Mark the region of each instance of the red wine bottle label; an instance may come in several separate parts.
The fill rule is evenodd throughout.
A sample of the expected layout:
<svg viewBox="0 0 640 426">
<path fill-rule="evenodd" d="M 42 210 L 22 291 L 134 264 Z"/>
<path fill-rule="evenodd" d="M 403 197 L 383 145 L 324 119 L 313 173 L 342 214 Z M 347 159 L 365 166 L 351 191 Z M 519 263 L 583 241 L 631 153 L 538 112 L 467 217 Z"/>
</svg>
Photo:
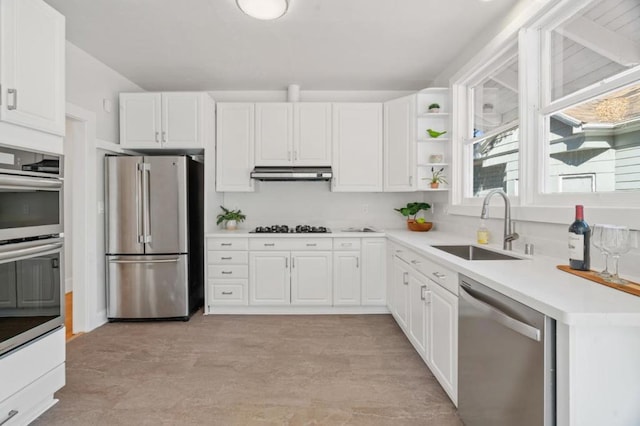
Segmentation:
<svg viewBox="0 0 640 426">
<path fill-rule="evenodd" d="M 569 252 L 569 258 L 572 260 L 584 261 L 584 235 L 580 234 L 576 234 L 569 231 L 569 238 L 568 242 Z"/>
</svg>

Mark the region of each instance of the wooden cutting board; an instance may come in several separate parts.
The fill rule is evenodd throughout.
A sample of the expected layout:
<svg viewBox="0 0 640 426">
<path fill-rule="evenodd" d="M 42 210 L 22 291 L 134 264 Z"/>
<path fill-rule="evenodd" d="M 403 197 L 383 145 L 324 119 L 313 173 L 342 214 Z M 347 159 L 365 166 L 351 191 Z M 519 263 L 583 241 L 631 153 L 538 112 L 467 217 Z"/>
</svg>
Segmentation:
<svg viewBox="0 0 640 426">
<path fill-rule="evenodd" d="M 628 284 L 621 285 L 609 282 L 597 275 L 597 272 L 593 271 L 584 271 L 571 269 L 568 265 L 557 265 L 557 268 L 565 272 L 584 278 L 602 285 L 616 289 L 633 295 L 640 296 L 640 284 L 627 280 Z"/>
</svg>

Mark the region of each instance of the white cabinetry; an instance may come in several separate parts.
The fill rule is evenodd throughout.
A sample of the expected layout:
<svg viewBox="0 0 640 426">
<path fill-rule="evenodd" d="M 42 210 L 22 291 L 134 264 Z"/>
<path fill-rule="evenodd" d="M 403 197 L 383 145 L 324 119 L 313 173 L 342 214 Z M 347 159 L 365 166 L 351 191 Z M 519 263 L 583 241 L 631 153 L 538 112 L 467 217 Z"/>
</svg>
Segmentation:
<svg viewBox="0 0 640 426">
<path fill-rule="evenodd" d="M 213 120 L 213 102 L 207 93 L 200 92 L 167 92 L 163 93 L 120 93 L 120 143 L 123 148 L 138 149 L 204 149 L 208 131 L 207 120 Z"/>
<path fill-rule="evenodd" d="M 331 104 L 325 103 L 256 103 L 255 108 L 255 165 L 260 166 L 331 166 Z"/>
<path fill-rule="evenodd" d="M 270 252 L 252 252 L 249 254 L 250 280 L 250 305 L 287 305 L 291 303 L 290 268 L 289 269 L 290 257 L 290 252 Z"/>
<path fill-rule="evenodd" d="M 331 306 L 332 302 L 332 252 L 291 252 L 291 305 L 312 305 Z"/>
<path fill-rule="evenodd" d="M 367 306 L 385 306 L 387 302 L 386 297 L 386 238 L 362 238 L 361 250 L 362 256 L 362 305 Z"/>
<path fill-rule="evenodd" d="M 338 103 L 333 105 L 333 159 L 332 163 L 334 176 L 332 182 L 332 191 L 357 192 L 381 192 L 383 187 L 383 151 L 382 134 L 383 124 L 382 120 L 383 114 L 382 103 Z"/>
<path fill-rule="evenodd" d="M 416 140 L 416 103 L 417 95 L 409 96 L 385 102 L 384 107 L 384 191 L 395 192 L 415 191 L 417 187 Z"/>
<path fill-rule="evenodd" d="M 254 184 L 250 174 L 254 166 L 254 103 L 217 103 L 216 148 L 216 191 L 221 192 L 254 192 Z"/>
<path fill-rule="evenodd" d="M 206 256 L 207 272 L 206 302 L 208 312 L 215 310 L 215 306 L 242 306 L 248 304 L 248 238 L 208 238 L 207 243 L 207 252 Z"/>
<path fill-rule="evenodd" d="M 409 337 L 417 350 L 423 357 L 427 352 L 427 339 L 428 333 L 426 332 L 428 324 L 428 303 L 426 298 L 428 294 L 426 279 L 419 274 L 413 273 L 409 273 L 409 283 Z"/>
<path fill-rule="evenodd" d="M 393 313 L 396 320 L 403 330 L 406 332 L 408 326 L 409 304 L 409 299 L 410 295 L 409 288 L 409 267 L 403 261 L 396 257 L 393 262 L 394 274 L 394 286 L 393 303 L 394 301 Z"/>
<path fill-rule="evenodd" d="M 340 238 L 334 240 L 333 266 L 333 302 L 334 306 L 356 306 L 361 304 L 361 266 L 360 239 L 353 239 Z"/>
<path fill-rule="evenodd" d="M 42 0 L 1 0 L 0 5 L 0 62 L 1 66 L 0 75 L 1 96 L 0 120 L 10 123 L 58 135 L 64 135 L 65 131 L 65 18 Z"/>
</svg>

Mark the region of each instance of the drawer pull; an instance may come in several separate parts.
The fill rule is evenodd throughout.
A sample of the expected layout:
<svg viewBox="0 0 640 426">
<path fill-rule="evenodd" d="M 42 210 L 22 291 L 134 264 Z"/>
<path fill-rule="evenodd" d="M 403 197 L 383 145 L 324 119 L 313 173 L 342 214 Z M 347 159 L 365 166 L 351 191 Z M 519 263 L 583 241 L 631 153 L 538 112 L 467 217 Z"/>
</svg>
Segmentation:
<svg viewBox="0 0 640 426">
<path fill-rule="evenodd" d="M 232 257 L 221 257 L 221 260 L 232 260 Z"/>
<path fill-rule="evenodd" d="M 439 279 L 445 278 L 446 276 L 446 275 L 439 272 L 433 272 L 432 275 Z"/>
<path fill-rule="evenodd" d="M 232 295 L 233 293 L 233 291 L 222 291 L 222 295 Z"/>
<path fill-rule="evenodd" d="M 317 246 L 317 243 L 307 243 L 306 246 L 309 247 L 313 247 Z"/>
<path fill-rule="evenodd" d="M 0 426 L 5 424 L 6 423 L 19 413 L 19 411 L 17 410 L 10 410 L 6 418 L 1 422 L 0 421 Z"/>
<path fill-rule="evenodd" d="M 408 285 L 409 281 L 408 283 L 408 272 L 403 272 L 403 283 L 404 285 Z"/>
<path fill-rule="evenodd" d="M 344 247 L 348 247 L 352 246 L 352 243 L 341 243 L 341 246 Z"/>
<path fill-rule="evenodd" d="M 271 247 L 275 246 L 275 243 L 265 243 L 264 246 L 267 247 Z"/>
<path fill-rule="evenodd" d="M 219 245 L 224 246 L 232 246 L 232 243 L 222 243 Z"/>
<path fill-rule="evenodd" d="M 420 261 L 413 259 L 415 260 L 411 260 L 411 263 L 415 265 L 417 265 L 421 263 Z"/>
<path fill-rule="evenodd" d="M 233 273 L 232 271 L 223 271 L 220 273 L 227 275 L 229 275 Z"/>
<path fill-rule="evenodd" d="M 356 268 L 359 268 L 360 266 L 359 257 L 356 257 Z"/>
</svg>

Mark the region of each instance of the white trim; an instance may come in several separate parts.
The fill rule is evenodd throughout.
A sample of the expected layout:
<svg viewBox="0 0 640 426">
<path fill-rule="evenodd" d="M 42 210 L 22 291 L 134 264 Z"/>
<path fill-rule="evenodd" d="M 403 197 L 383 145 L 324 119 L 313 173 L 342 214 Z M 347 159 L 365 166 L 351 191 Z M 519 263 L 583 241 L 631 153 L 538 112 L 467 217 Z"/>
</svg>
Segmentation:
<svg viewBox="0 0 640 426">
<path fill-rule="evenodd" d="M 239 315 L 330 315 L 353 314 L 389 314 L 390 312 L 386 306 L 322 306 L 296 306 L 292 305 L 289 306 L 208 306 L 205 315 L 226 315 L 230 314 Z"/>
</svg>

